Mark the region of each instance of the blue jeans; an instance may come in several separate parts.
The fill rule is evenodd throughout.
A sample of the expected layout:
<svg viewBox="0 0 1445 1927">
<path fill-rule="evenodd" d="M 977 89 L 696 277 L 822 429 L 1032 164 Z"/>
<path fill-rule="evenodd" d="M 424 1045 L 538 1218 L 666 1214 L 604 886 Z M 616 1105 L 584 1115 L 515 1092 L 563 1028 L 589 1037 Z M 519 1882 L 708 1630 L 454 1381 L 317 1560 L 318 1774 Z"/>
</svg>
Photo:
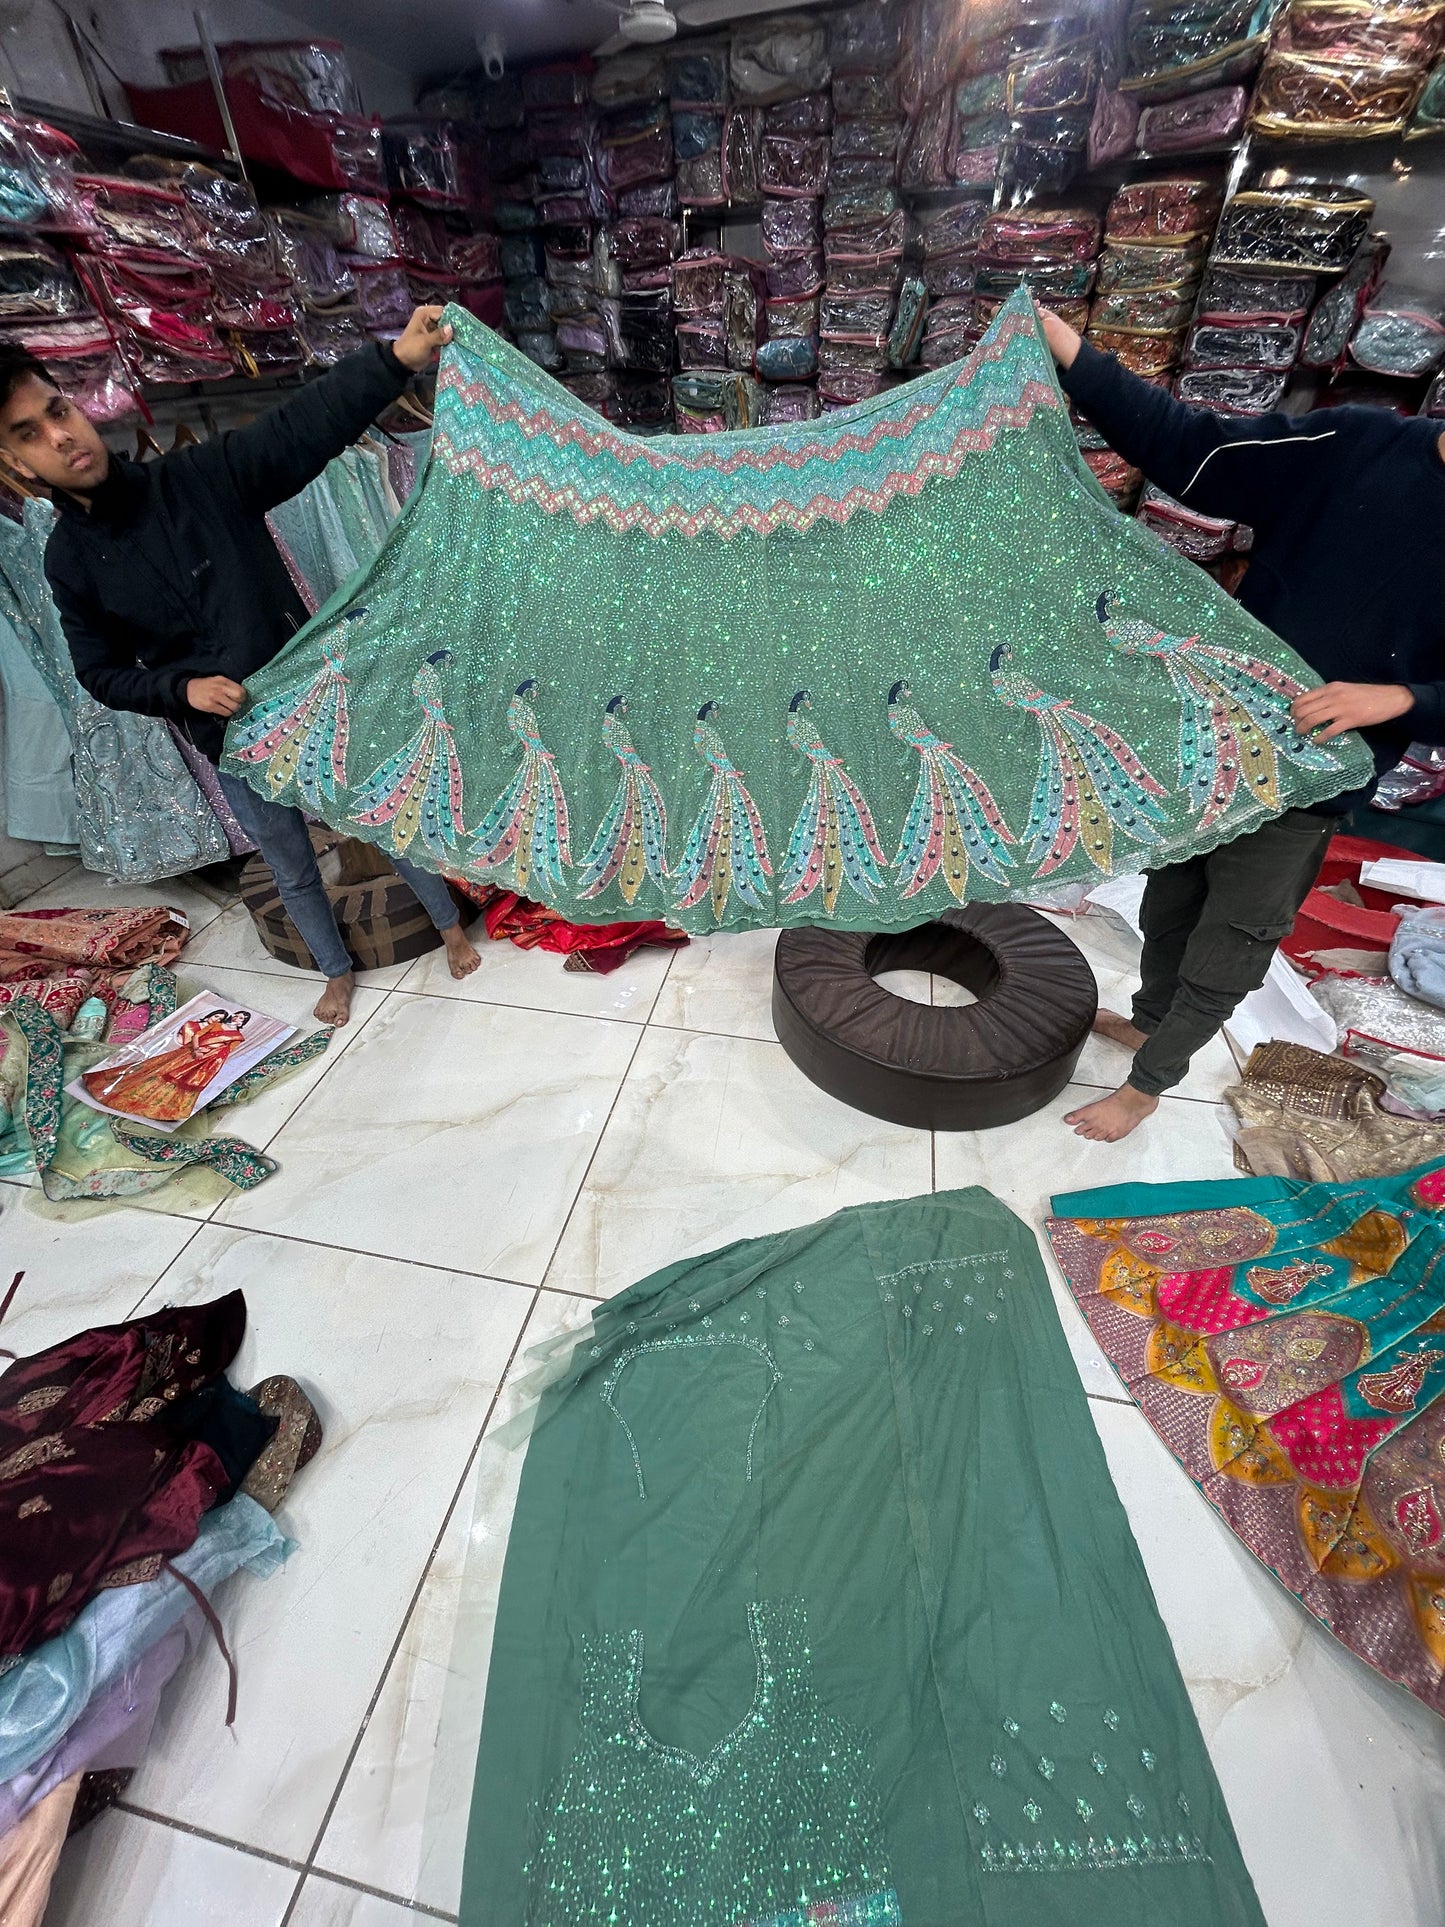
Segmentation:
<svg viewBox="0 0 1445 1927">
<path fill-rule="evenodd" d="M 299 810 L 263 799 L 243 780 L 225 772 L 218 772 L 221 788 L 240 825 L 253 840 L 272 873 L 283 904 L 321 972 L 329 978 L 343 976 L 354 967 L 337 926 L 320 874 L 305 818 Z M 416 896 L 440 932 L 459 924 L 460 914 L 443 879 L 396 856 L 388 858 Z"/>
</svg>

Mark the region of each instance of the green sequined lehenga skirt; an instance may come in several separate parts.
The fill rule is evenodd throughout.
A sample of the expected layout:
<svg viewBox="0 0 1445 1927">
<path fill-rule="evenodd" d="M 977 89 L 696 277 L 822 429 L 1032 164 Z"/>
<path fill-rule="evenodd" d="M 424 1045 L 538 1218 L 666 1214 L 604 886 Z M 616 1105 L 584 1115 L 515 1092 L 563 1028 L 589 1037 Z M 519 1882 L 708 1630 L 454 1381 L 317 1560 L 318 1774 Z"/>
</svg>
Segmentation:
<svg viewBox="0 0 1445 1927">
<path fill-rule="evenodd" d="M 1217 1927 L 1263 1927 L 1260 1911 L 1059 1324 L 1032 1234 L 991 1196 L 978 1190 L 849 1210 L 821 1224 L 679 1263 L 601 1307 L 542 1395 L 524 1466 L 497 1611 L 461 1908 L 463 1927 Z"/>
<path fill-rule="evenodd" d="M 1191 857 L 1277 813 L 1364 783 L 1372 765 L 1357 737 L 1319 746 L 1295 734 L 1289 705 L 1313 674 L 1199 570 L 1113 508 L 1082 462 L 1028 295 L 1017 294 L 970 358 L 818 421 L 729 434 L 641 439 L 618 431 L 460 309 L 441 366 L 432 454 L 423 479 L 378 556 L 248 686 L 255 706 L 228 729 L 226 767 L 261 791 L 429 868 L 515 891 L 584 924 L 660 917 L 689 930 L 824 923 L 855 930 L 906 929 L 959 902 L 1008 900 Z"/>
</svg>

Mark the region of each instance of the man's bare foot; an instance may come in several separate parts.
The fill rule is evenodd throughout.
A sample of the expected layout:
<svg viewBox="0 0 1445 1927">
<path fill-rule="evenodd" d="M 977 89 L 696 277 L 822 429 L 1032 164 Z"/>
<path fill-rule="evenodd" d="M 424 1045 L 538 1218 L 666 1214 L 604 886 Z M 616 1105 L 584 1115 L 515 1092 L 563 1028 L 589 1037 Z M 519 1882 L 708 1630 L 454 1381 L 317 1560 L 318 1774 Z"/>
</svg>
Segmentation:
<svg viewBox="0 0 1445 1927">
<path fill-rule="evenodd" d="M 349 1021 L 351 1002 L 355 986 L 354 972 L 348 972 L 341 976 L 328 979 L 325 990 L 314 1011 L 314 1015 L 319 1022 L 330 1025 L 343 1026 Z"/>
<path fill-rule="evenodd" d="M 1127 1018 L 1111 1010 L 1100 1008 L 1092 1026 L 1094 1032 L 1114 1042 L 1131 1051 L 1138 1051 L 1146 1041 L 1146 1033 L 1142 1032 Z"/>
<path fill-rule="evenodd" d="M 1126 1084 L 1109 1096 L 1067 1114 L 1064 1121 L 1074 1127 L 1077 1135 L 1093 1141 L 1114 1142 L 1123 1139 L 1158 1108 L 1159 1097 L 1145 1094 Z"/>
<path fill-rule="evenodd" d="M 467 937 L 459 922 L 441 933 L 446 951 L 451 975 L 454 979 L 461 980 L 479 968 L 480 955 Z"/>
</svg>

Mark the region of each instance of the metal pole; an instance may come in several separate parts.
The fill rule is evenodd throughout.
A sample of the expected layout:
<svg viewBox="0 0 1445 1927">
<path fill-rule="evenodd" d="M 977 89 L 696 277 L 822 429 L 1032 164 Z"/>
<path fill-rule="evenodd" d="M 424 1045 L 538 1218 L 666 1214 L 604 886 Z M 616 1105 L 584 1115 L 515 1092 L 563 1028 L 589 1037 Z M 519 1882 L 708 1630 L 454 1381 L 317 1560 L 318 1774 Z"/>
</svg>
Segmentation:
<svg viewBox="0 0 1445 1927">
<path fill-rule="evenodd" d="M 196 7 L 193 16 L 208 74 L 225 132 L 228 154 L 236 163 L 244 180 L 249 183 L 249 176 L 241 152 L 224 86 L 221 68 L 214 42 L 202 10 Z"/>
</svg>

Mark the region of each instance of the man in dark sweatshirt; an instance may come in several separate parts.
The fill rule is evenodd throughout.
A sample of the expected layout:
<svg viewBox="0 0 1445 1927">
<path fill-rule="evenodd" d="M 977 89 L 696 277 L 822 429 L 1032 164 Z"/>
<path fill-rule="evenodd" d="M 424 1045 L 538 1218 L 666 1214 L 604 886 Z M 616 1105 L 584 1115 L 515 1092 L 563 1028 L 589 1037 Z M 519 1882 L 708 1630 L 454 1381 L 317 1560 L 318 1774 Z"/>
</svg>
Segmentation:
<svg viewBox="0 0 1445 1927">
<path fill-rule="evenodd" d="M 62 394 L 45 367 L 21 348 L 0 349 L 0 452 L 21 475 L 50 489 L 59 513 L 46 552 L 46 569 L 79 682 L 104 706 L 170 719 L 214 762 L 221 753 L 227 720 L 247 706 L 246 678 L 272 659 L 308 617 L 268 530 L 266 512 L 303 489 L 389 405 L 449 337 L 438 307 L 418 308 L 394 347 L 372 342 L 253 424 L 144 464 L 111 454 L 88 417 Z M 235 777 L 220 775 L 231 808 L 271 868 L 286 908 L 328 982 L 314 1014 L 325 1023 L 348 1021 L 354 971 L 321 880 L 302 813 L 264 799 Z M 465 976 L 479 964 L 444 881 L 401 859 L 392 859 L 443 936 L 453 976 Z"/>
<path fill-rule="evenodd" d="M 1322 743 L 1351 728 L 1361 732 L 1374 753 L 1377 777 L 1396 763 L 1412 740 L 1445 741 L 1445 432 L 1429 418 L 1403 419 L 1385 408 L 1345 407 L 1293 416 L 1234 417 L 1193 409 L 1124 369 L 1047 311 L 1042 324 L 1066 392 L 1117 452 L 1171 496 L 1204 514 L 1249 524 L 1255 538 L 1239 601 L 1326 680 L 1294 704 L 1295 725 Z M 1159 1095 L 1183 1079 L 1191 1058 L 1263 978 L 1319 870 L 1340 817 L 1373 792 L 1373 784 L 1305 810 L 1291 810 L 1203 856 L 1149 873 L 1141 913 L 1144 947 L 1132 1018 L 1101 1010 L 1095 1028 L 1136 1054 L 1128 1081 L 1109 1097 L 1068 1114 L 1079 1135 L 1108 1142 L 1124 1137 L 1157 1108 Z"/>
</svg>

